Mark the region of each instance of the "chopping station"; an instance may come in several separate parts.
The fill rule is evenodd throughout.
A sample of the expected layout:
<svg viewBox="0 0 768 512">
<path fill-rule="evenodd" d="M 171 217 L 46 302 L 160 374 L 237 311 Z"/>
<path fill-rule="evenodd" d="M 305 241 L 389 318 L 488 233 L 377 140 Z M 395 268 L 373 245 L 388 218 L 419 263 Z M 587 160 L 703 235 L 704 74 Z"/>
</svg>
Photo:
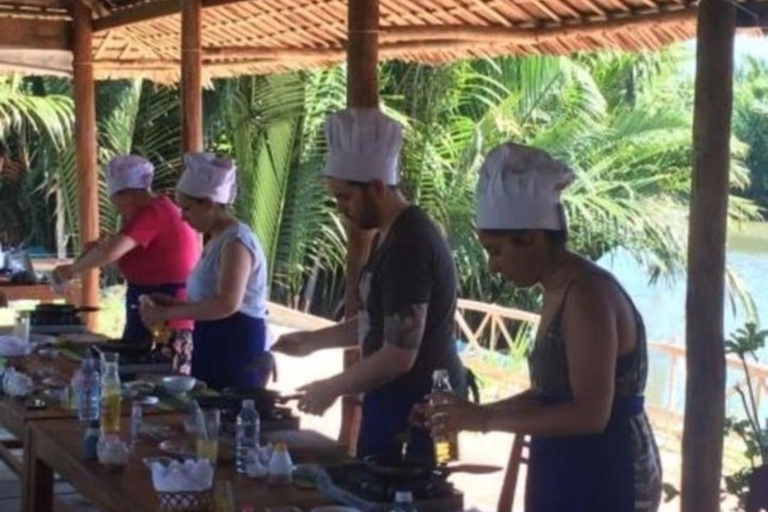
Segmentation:
<svg viewBox="0 0 768 512">
<path fill-rule="evenodd" d="M 73 484 L 82 495 L 98 506 L 110 510 L 132 511 L 157 509 L 159 504 L 145 460 L 196 458 L 194 435 L 189 433 L 190 408 L 194 402 L 203 410 L 219 409 L 221 421 L 214 480 L 230 482 L 236 507 L 252 505 L 258 510 L 271 506 L 295 506 L 305 510 L 321 505 L 334 503 L 365 511 L 390 511 L 396 492 L 409 491 L 418 510 L 430 512 L 450 512 L 463 510 L 463 496 L 448 482 L 446 473 L 434 470 L 390 474 L 393 469 L 353 459 L 346 452 L 346 447 L 315 432 L 303 430 L 292 406 L 298 396 L 282 395 L 276 391 L 226 389 L 219 393 L 198 382 L 189 393 L 170 393 L 162 384 L 163 376 L 168 375 L 169 363 L 156 347 L 119 341 L 77 342 L 69 340 L 76 335 L 66 333 L 37 346 L 33 354 L 7 359 L 6 367 L 29 376 L 35 384 L 27 397 L 12 397 L 5 394 L 0 398 L 0 422 L 20 440 L 0 449 L 0 456 L 19 472 L 23 482 L 25 511 L 51 511 L 54 505 L 53 474 L 57 473 Z M 157 403 L 143 406 L 143 428 L 122 467 L 116 472 L 94 460 L 85 460 L 82 455 L 83 436 L 87 426 L 79 422 L 68 385 L 84 359 L 88 357 L 98 360 L 101 355 L 110 352 L 120 354 L 123 389 L 120 438 L 127 441 L 131 431 L 131 403 L 149 403 L 147 396 L 157 397 Z M 294 485 L 272 487 L 263 479 L 250 479 L 235 472 L 235 422 L 243 400 L 253 400 L 261 420 L 261 441 L 264 446 L 286 443 L 296 468 Z M 10 452 L 21 444 L 25 450 L 24 460 L 20 461 Z M 213 504 L 207 510 L 219 510 Z"/>
</svg>

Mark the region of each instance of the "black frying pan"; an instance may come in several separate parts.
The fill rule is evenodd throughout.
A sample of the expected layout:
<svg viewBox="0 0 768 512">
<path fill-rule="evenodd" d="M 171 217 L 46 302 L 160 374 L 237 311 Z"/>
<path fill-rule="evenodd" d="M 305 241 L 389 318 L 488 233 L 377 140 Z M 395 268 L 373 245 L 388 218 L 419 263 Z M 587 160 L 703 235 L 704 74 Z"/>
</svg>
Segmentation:
<svg viewBox="0 0 768 512">
<path fill-rule="evenodd" d="M 423 478 L 433 474 L 440 474 L 446 476 L 455 473 L 488 474 L 500 471 L 502 467 L 474 464 L 459 464 L 451 466 L 442 466 L 434 467 L 416 462 L 407 461 L 395 454 L 382 454 L 365 457 L 362 462 L 371 473 L 380 477 L 391 480 L 402 480 Z"/>
</svg>

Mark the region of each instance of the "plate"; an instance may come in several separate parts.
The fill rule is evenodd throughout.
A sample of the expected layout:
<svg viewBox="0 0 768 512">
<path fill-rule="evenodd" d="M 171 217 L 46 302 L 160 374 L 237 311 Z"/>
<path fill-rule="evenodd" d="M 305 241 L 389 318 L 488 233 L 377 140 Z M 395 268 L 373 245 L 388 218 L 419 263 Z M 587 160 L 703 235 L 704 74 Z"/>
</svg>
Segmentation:
<svg viewBox="0 0 768 512">
<path fill-rule="evenodd" d="M 177 439 L 171 439 L 160 442 L 158 446 L 159 449 L 164 452 L 179 457 L 195 457 L 196 453 L 194 445 L 191 440 Z"/>
<path fill-rule="evenodd" d="M 153 406 L 159 404 L 159 398 L 155 396 L 151 395 L 140 397 L 134 399 L 134 402 L 142 405 L 149 406 Z"/>
</svg>

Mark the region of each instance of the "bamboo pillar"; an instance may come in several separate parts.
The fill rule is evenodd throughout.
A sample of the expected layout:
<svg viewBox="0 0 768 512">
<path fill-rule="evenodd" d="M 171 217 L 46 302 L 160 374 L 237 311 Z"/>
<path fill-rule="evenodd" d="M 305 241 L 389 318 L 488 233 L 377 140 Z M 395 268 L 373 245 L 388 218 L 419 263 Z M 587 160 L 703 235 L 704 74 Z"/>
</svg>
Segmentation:
<svg viewBox="0 0 768 512">
<path fill-rule="evenodd" d="M 725 405 L 725 366 L 723 321 L 725 285 L 725 260 L 733 87 L 733 62 L 735 23 L 735 6 L 728 0 L 702 0 L 699 5 L 696 85 L 694 123 L 694 166 L 691 205 L 688 259 L 688 286 L 686 312 L 687 373 L 685 423 L 683 438 L 682 512 L 715 512 L 720 510 L 720 493 Z"/>
<path fill-rule="evenodd" d="M 79 200 L 80 226 L 80 238 L 82 244 L 97 240 L 99 236 L 99 210 L 95 96 L 95 87 L 92 57 L 92 24 L 91 11 L 81 2 L 72 2 L 73 12 L 73 73 L 75 104 L 75 137 Z M 95 269 L 82 274 L 82 305 L 92 307 L 99 306 L 99 271 Z M 89 313 L 86 317 L 87 327 L 92 329 L 95 325 L 96 317 Z"/>
<path fill-rule="evenodd" d="M 379 0 L 348 0 L 347 83 L 347 107 L 378 107 L 378 80 L 377 75 L 379 27 Z M 357 286 L 360 273 L 369 256 L 374 232 L 360 230 L 350 226 L 347 231 L 348 239 L 346 264 L 345 317 L 350 319 L 356 315 L 359 307 L 358 301 Z M 354 452 L 360 415 L 360 409 L 357 398 L 345 397 L 342 401 L 342 419 L 339 439 Z M 345 352 L 344 363 L 345 368 L 352 366 L 360 358 L 357 351 L 350 350 Z"/>
<path fill-rule="evenodd" d="M 204 150 L 203 131 L 202 88 L 202 0 L 179 0 L 181 4 L 182 35 L 181 48 L 181 86 L 182 107 L 181 111 L 182 133 L 182 152 L 199 152 Z"/>
</svg>

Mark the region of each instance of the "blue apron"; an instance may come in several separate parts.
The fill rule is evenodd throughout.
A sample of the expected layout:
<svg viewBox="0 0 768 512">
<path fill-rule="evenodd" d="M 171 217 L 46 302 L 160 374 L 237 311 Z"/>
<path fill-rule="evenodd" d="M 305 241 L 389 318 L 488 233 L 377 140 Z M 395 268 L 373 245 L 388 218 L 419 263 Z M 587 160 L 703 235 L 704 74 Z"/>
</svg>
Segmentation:
<svg viewBox="0 0 768 512">
<path fill-rule="evenodd" d="M 396 436 L 407 433 L 410 415 L 414 405 L 424 402 L 425 397 L 431 392 L 431 378 L 417 380 L 408 375 L 373 391 L 365 394 L 362 410 L 362 415 L 357 447 L 357 457 L 362 458 L 373 455 L 388 455 L 396 456 L 401 453 L 402 445 L 397 441 Z M 433 441 L 428 431 L 413 426 L 410 431 L 410 439 L 406 460 L 434 466 L 435 458 Z"/>
<path fill-rule="evenodd" d="M 258 319 L 239 312 L 231 316 L 220 320 L 195 322 L 191 375 L 206 382 L 210 388 L 219 391 L 227 387 L 250 389 L 263 386 L 269 378 L 268 370 L 254 370 L 248 368 L 256 359 L 265 352 L 266 330 L 266 323 L 264 319 Z"/>
<path fill-rule="evenodd" d="M 635 491 L 630 418 L 643 412 L 644 401 L 642 397 L 629 397 L 615 399 L 609 423 L 601 434 L 552 438 L 531 437 L 525 499 L 525 512 L 635 512 Z M 558 403 L 546 399 L 545 403 Z"/>
<path fill-rule="evenodd" d="M 141 320 L 139 308 L 139 297 L 142 295 L 150 295 L 156 293 L 165 294 L 175 297 L 178 291 L 185 288 L 185 284 L 136 285 L 128 283 L 126 295 L 126 322 L 122 337 L 124 341 L 143 342 L 152 340 L 152 335 L 144 325 Z"/>
</svg>

